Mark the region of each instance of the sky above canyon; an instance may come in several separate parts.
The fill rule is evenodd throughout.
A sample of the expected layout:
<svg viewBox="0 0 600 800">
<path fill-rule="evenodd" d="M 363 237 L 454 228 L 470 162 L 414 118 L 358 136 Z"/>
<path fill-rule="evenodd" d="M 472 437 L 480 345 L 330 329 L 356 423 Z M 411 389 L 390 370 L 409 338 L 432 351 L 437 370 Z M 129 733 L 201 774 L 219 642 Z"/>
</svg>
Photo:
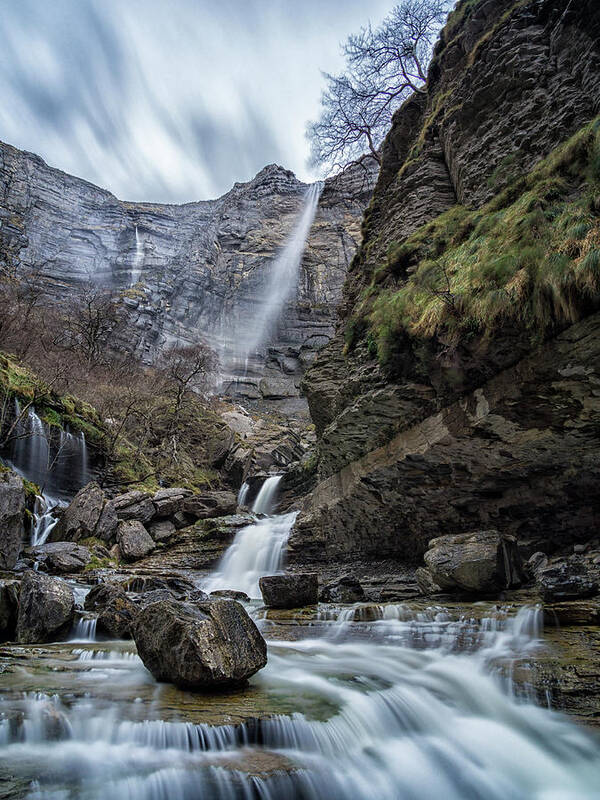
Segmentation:
<svg viewBox="0 0 600 800">
<path fill-rule="evenodd" d="M 377 25 L 394 4 L 391 0 L 143 0 L 0 0 L 0 140 L 41 155 L 49 164 L 103 186 L 122 199 L 178 203 L 220 196 L 236 181 L 248 180 L 265 165 L 274 162 L 293 170 L 305 182 L 321 177 L 307 167 L 309 148 L 305 135 L 306 122 L 318 115 L 320 94 L 325 84 L 320 71 L 337 72 L 344 66 L 339 46 L 345 37 L 370 21 Z"/>
</svg>

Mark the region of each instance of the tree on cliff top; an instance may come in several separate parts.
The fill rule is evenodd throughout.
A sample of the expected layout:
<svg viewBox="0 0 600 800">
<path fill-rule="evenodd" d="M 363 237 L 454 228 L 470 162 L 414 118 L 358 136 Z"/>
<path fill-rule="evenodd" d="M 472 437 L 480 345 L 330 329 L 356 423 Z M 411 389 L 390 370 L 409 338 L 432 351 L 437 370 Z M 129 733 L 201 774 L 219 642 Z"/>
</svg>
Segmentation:
<svg viewBox="0 0 600 800">
<path fill-rule="evenodd" d="M 321 98 L 321 113 L 318 120 L 308 124 L 307 136 L 311 144 L 311 165 L 323 167 L 330 172 L 370 158 L 380 163 L 380 145 L 390 126 L 393 113 L 411 93 L 424 91 L 427 69 L 440 26 L 444 21 L 450 5 L 449 0 L 404 0 L 395 7 L 378 28 L 374 29 L 369 25 L 358 33 L 350 36 L 341 47 L 346 60 L 346 71 L 339 75 L 323 74 L 328 84 Z"/>
</svg>

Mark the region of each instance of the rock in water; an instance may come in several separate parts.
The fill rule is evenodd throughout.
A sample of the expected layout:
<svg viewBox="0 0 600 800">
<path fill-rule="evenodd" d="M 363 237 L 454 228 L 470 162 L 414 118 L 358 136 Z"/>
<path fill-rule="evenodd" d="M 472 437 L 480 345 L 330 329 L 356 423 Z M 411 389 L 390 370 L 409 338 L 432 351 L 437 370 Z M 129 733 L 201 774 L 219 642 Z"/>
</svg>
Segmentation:
<svg viewBox="0 0 600 800">
<path fill-rule="evenodd" d="M 22 478 L 12 472 L 0 472 L 0 569 L 13 569 L 18 559 L 21 549 L 24 536 L 24 527 L 23 523 L 25 507 L 25 496 Z"/>
<path fill-rule="evenodd" d="M 318 603 L 318 573 L 296 573 L 291 574 L 267 576 L 260 578 L 259 584 L 265 606 L 272 608 L 283 609 L 298 608 Z"/>
<path fill-rule="evenodd" d="M 267 664 L 266 643 L 253 622 L 240 604 L 233 600 L 214 599 L 194 604 L 170 600 L 162 600 L 147 606 L 140 611 L 134 624 L 134 637 L 138 652 L 144 664 L 158 681 L 169 682 L 186 689 L 207 690 L 241 684 Z"/>
<path fill-rule="evenodd" d="M 323 587 L 318 598 L 321 602 L 334 603 L 350 603 L 361 602 L 366 599 L 364 591 L 359 581 L 348 574 L 339 578 L 338 580 Z"/>
<path fill-rule="evenodd" d="M 515 537 L 500 534 L 496 529 L 465 534 L 443 536 L 429 541 L 429 548 L 424 557 L 425 563 L 435 584 L 446 590 L 461 590 L 471 593 L 493 593 L 506 588 L 520 585 L 523 579 L 522 564 Z"/>
<path fill-rule="evenodd" d="M 51 573 L 77 573 L 82 571 L 91 560 L 89 548 L 66 541 L 64 542 L 51 542 L 36 546 L 29 551 L 33 558 L 41 562 L 43 569 Z"/>
<path fill-rule="evenodd" d="M 127 561 L 134 561 L 147 555 L 154 549 L 155 544 L 151 537 L 142 523 L 137 520 L 127 520 L 119 523 L 117 535 L 117 540 L 123 559 Z"/>
<path fill-rule="evenodd" d="M 112 638 L 119 639 L 131 639 L 133 623 L 138 612 L 138 607 L 127 595 L 121 585 L 114 582 L 100 584 L 92 588 L 86 597 L 84 604 L 86 610 L 98 613 L 97 630 Z"/>
<path fill-rule="evenodd" d="M 70 632 L 74 617 L 74 594 L 65 582 L 30 570 L 25 575 L 21 584 L 16 633 L 17 641 L 21 643 L 40 643 L 58 640 Z"/>
<path fill-rule="evenodd" d="M 537 571 L 536 576 L 540 592 L 545 602 L 550 602 L 590 597 L 598 593 L 598 584 L 596 578 L 592 575 L 584 562 L 576 557 L 550 566 Z"/>
</svg>

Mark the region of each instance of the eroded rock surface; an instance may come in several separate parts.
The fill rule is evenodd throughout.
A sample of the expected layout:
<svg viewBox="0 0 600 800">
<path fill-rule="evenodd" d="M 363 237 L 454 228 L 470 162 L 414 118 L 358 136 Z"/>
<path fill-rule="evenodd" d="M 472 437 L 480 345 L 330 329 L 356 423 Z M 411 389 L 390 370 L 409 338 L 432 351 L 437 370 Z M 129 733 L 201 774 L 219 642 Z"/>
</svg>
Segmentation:
<svg viewBox="0 0 600 800">
<path fill-rule="evenodd" d="M 17 642 L 24 644 L 40 643 L 59 640 L 69 634 L 74 618 L 74 601 L 73 592 L 64 581 L 35 572 L 27 571 L 21 583 L 16 633 Z"/>
<path fill-rule="evenodd" d="M 24 535 L 25 494 L 22 480 L 16 473 L 0 470 L 0 568 L 7 569 L 12 569 L 17 561 L 22 547 Z"/>
<path fill-rule="evenodd" d="M 318 599 L 318 573 L 296 573 L 260 577 L 259 585 L 265 607 L 283 609 L 298 608 L 315 604 Z"/>
</svg>

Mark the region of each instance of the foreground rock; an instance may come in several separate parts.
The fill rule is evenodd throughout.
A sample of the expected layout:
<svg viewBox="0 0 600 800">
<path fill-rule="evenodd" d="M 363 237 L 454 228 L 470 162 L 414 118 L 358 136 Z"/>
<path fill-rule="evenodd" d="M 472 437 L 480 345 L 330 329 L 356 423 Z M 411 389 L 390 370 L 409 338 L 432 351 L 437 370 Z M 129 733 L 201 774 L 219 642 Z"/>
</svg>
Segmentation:
<svg viewBox="0 0 600 800">
<path fill-rule="evenodd" d="M 134 624 L 134 638 L 138 652 L 144 664 L 158 681 L 169 682 L 186 689 L 207 690 L 242 684 L 252 675 L 265 666 L 267 659 L 266 643 L 253 622 L 240 604 L 235 601 L 215 599 L 194 604 L 170 600 L 162 600 L 147 606 L 141 610 Z"/>
<path fill-rule="evenodd" d="M 13 639 L 16 629 L 18 609 L 19 585 L 18 581 L 6 581 L 2 580 L 0 583 L 0 641 L 8 641 Z"/>
<path fill-rule="evenodd" d="M 23 482 L 21 478 L 13 472 L 0 472 L 0 569 L 12 569 L 18 560 L 24 537 L 24 526 L 25 496 Z"/>
<path fill-rule="evenodd" d="M 557 602 L 590 597 L 598 593 L 598 582 L 585 563 L 576 557 L 552 565 L 538 571 L 536 575 L 541 596 L 545 602 Z"/>
<path fill-rule="evenodd" d="M 135 561 L 148 555 L 153 551 L 155 544 L 142 523 L 137 520 L 121 521 L 118 526 L 117 540 L 122 558 L 126 561 Z"/>
<path fill-rule="evenodd" d="M 128 596 L 120 584 L 113 582 L 94 586 L 85 598 L 84 609 L 98 613 L 97 626 L 98 631 L 114 639 L 127 639 L 132 638 L 132 632 L 133 624 L 138 612 L 138 607 Z"/>
<path fill-rule="evenodd" d="M 16 631 L 17 641 L 24 644 L 45 642 L 59 640 L 68 634 L 72 626 L 75 607 L 73 593 L 65 582 L 33 571 L 28 571 L 22 581 L 19 596 L 19 604 Z"/>
<path fill-rule="evenodd" d="M 28 552 L 31 554 L 32 558 L 40 563 L 41 568 L 48 572 L 61 574 L 66 573 L 78 573 L 85 569 L 91 559 L 91 554 L 88 548 L 74 543 L 75 542 L 51 542 L 31 548 Z"/>
<path fill-rule="evenodd" d="M 350 603 L 361 602 L 365 600 L 365 593 L 359 581 L 351 576 L 347 575 L 340 578 L 340 579 L 323 587 L 319 595 L 320 602 L 335 603 Z"/>
<path fill-rule="evenodd" d="M 430 541 L 429 548 L 424 557 L 425 562 L 434 584 L 445 590 L 462 590 L 469 593 L 478 593 L 489 594 L 511 587 L 519 586 L 523 579 L 522 564 L 515 537 L 503 535 L 494 530 L 451 536 L 443 536 Z"/>
<path fill-rule="evenodd" d="M 259 584 L 265 606 L 270 608 L 283 609 L 298 608 L 318 603 L 318 573 L 297 573 L 293 574 L 266 576 L 259 579 Z"/>
<path fill-rule="evenodd" d="M 94 536 L 105 502 L 104 493 L 97 483 L 91 482 L 80 490 L 66 509 L 50 534 L 50 541 L 54 542 L 63 541 L 71 541 L 76 542 L 82 539 Z"/>
</svg>

